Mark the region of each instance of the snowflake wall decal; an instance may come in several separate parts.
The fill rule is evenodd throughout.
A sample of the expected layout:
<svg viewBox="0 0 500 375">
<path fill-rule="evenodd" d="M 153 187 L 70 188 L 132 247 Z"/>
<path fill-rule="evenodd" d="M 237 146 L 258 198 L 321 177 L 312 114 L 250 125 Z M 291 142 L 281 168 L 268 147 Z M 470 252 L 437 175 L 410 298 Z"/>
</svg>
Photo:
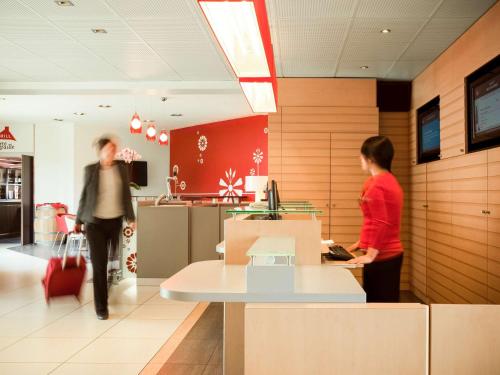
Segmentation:
<svg viewBox="0 0 500 375">
<path fill-rule="evenodd" d="M 208 141 L 206 137 L 206 136 L 203 135 L 199 137 L 198 142 L 198 147 L 200 151 L 204 151 L 206 150 L 208 145 Z"/>
<path fill-rule="evenodd" d="M 230 167 L 229 171 L 225 171 L 226 180 L 220 177 L 219 184 L 222 189 L 219 190 L 219 196 L 224 197 L 223 201 L 228 202 L 232 198 L 239 196 L 242 196 L 243 192 L 242 188 L 243 182 L 241 177 L 236 180 L 236 170 L 232 170 Z"/>
<path fill-rule="evenodd" d="M 251 176 L 255 176 L 255 169 L 253 168 L 251 168 L 249 172 L 250 177 Z"/>
<path fill-rule="evenodd" d="M 267 134 L 268 134 L 268 129 L 266 126 L 264 129 L 264 133 Z"/>
</svg>

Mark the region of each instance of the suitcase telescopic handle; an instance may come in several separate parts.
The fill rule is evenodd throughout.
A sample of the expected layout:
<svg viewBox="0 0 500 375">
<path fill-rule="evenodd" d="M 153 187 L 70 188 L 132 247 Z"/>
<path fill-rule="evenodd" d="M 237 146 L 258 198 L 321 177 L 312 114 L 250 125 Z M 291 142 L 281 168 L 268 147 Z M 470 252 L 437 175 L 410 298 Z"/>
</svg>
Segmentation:
<svg viewBox="0 0 500 375">
<path fill-rule="evenodd" d="M 65 249 L 63 256 L 62 264 L 62 268 L 64 271 L 66 264 L 67 258 L 68 246 L 66 246 Z M 78 246 L 77 265 L 78 268 L 80 266 L 81 254 L 81 246 Z M 68 239 L 72 233 L 73 235 L 74 233 L 74 232 L 69 232 L 68 235 Z M 82 234 L 83 236 L 83 232 L 81 232 Z"/>
</svg>

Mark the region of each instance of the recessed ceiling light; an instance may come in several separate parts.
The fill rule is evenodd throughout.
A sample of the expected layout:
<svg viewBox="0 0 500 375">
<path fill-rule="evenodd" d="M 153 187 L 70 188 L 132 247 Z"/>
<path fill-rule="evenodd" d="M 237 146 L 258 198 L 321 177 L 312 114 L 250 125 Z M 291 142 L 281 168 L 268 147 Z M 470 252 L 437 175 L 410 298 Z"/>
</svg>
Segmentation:
<svg viewBox="0 0 500 375">
<path fill-rule="evenodd" d="M 169 116 L 175 117 L 179 117 L 184 116 L 182 114 L 178 113 L 173 113 Z"/>
<path fill-rule="evenodd" d="M 390 33 L 392 30 L 390 29 L 384 29 L 380 31 L 381 33 L 386 34 Z"/>
<path fill-rule="evenodd" d="M 0 96 L 0 100 L 5 101 L 6 99 L 7 98 L 1 97 Z"/>
<path fill-rule="evenodd" d="M 105 105 L 101 104 L 97 106 L 100 108 L 111 108 L 111 105 Z"/>
<path fill-rule="evenodd" d="M 54 2 L 59 6 L 74 6 L 74 5 L 71 1 L 67 0 L 55 0 Z"/>
<path fill-rule="evenodd" d="M 74 115 L 81 116 L 85 115 L 85 113 L 81 112 L 74 112 Z"/>
<path fill-rule="evenodd" d="M 169 99 L 166 97 L 161 97 L 161 101 L 164 102 L 165 102 Z"/>
<path fill-rule="evenodd" d="M 100 34 L 98 33 L 102 34 L 106 34 L 108 32 L 105 29 L 101 28 L 97 28 L 95 29 L 91 29 L 93 33 Z"/>
<path fill-rule="evenodd" d="M 152 120 L 147 119 L 147 120 L 142 121 L 145 123 L 154 123 L 155 121 L 156 120 Z"/>
<path fill-rule="evenodd" d="M 59 118 L 55 118 L 52 120 L 59 122 L 63 122 L 64 120 Z"/>
<path fill-rule="evenodd" d="M 369 68 L 367 65 L 363 65 L 365 66 L 360 66 L 360 70 L 361 69 L 365 70 Z"/>
</svg>

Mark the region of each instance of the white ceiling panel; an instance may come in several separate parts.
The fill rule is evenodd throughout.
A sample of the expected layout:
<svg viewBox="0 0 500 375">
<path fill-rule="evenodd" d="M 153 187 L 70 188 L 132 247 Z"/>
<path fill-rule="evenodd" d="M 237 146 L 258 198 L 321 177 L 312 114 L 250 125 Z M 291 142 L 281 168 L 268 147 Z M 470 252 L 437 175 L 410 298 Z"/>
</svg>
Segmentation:
<svg viewBox="0 0 500 375">
<path fill-rule="evenodd" d="M 315 19 L 328 17 L 331 18 L 352 17 L 355 7 L 356 1 L 350 0 L 313 0 L 309 1 L 297 0 L 271 0 L 275 5 L 276 12 L 275 16 L 279 18 L 298 19 Z"/>
<path fill-rule="evenodd" d="M 486 0 L 482 1 L 470 0 L 444 0 L 440 7 L 434 15 L 434 17 L 439 18 L 446 18 L 450 17 L 455 18 L 463 17 L 468 18 L 477 18 L 479 17 L 488 10 L 488 8 L 495 4 L 496 0 Z"/>
<path fill-rule="evenodd" d="M 30 81 L 32 80 L 30 76 L 27 76 L 19 73 L 10 69 L 4 67 L 0 65 L 0 82 L 2 81 L 17 82 L 17 81 L 21 82 Z"/>
<path fill-rule="evenodd" d="M 33 12 L 26 7 L 21 4 L 16 0 L 1 0 L 0 20 L 9 19 L 37 19 L 39 18 L 36 13 Z"/>
<path fill-rule="evenodd" d="M 283 76 L 290 77 L 332 77 L 337 61 L 336 59 L 328 60 L 311 59 L 307 59 L 301 60 L 294 59 L 290 61 L 282 60 L 282 66 L 284 67 L 282 72 Z"/>
<path fill-rule="evenodd" d="M 341 77 L 383 77 L 393 64 L 393 61 L 375 60 L 358 60 L 360 61 L 352 60 L 347 61 L 341 61 L 338 67 L 336 76 Z M 368 69 L 360 69 L 360 67 L 365 65 L 368 66 Z"/>
<path fill-rule="evenodd" d="M 31 77 L 33 81 L 70 81 L 75 79 L 74 75 L 63 68 L 55 65 L 43 59 L 36 58 L 26 59 L 13 59 L 1 58 L 0 63 L 1 64 L 8 67 L 12 66 L 16 68 L 14 71 L 20 74 Z"/>
<path fill-rule="evenodd" d="M 44 43 L 57 43 L 60 41 L 70 40 L 69 38 L 48 23 L 48 22 L 41 19 L 34 19 L 30 20 L 26 19 L 2 19 L 0 22 L 0 36 L 12 42 L 19 42 L 36 41 Z"/>
<path fill-rule="evenodd" d="M 398 61 L 393 65 L 391 69 L 384 78 L 390 79 L 407 80 L 412 80 L 416 76 L 423 71 L 428 64 L 428 60 L 422 60 L 418 61 Z"/>
<path fill-rule="evenodd" d="M 66 33 L 73 38 L 84 43 L 90 42 L 97 43 L 139 43 L 141 41 L 136 35 L 123 21 L 119 20 L 91 19 L 86 19 L 82 20 L 58 20 L 54 21 L 54 24 L 61 28 Z M 104 34 L 98 33 L 93 33 L 91 29 L 104 29 L 108 32 Z"/>
<path fill-rule="evenodd" d="M 117 14 L 126 19 L 159 18 L 191 18 L 192 14 L 191 10 L 185 1 L 193 1 L 191 0 L 110 0 L 106 0 L 107 3 Z"/>
<path fill-rule="evenodd" d="M 401 57 L 401 61 L 409 61 L 426 59 L 430 62 L 436 58 L 444 49 L 443 46 L 448 46 L 454 41 L 476 20 L 472 18 L 433 18 L 419 34 Z"/>
<path fill-rule="evenodd" d="M 360 0 L 357 11 L 357 16 L 365 18 L 375 18 L 379 17 L 386 18 L 416 18 L 429 17 L 440 2 L 442 0 Z"/>
<path fill-rule="evenodd" d="M 41 16 L 51 20 L 59 20 L 91 18 L 92 19 L 111 19 L 116 18 L 115 14 L 109 8 L 103 0 L 71 0 L 75 6 L 58 6 L 54 0 L 16 0 Z"/>
</svg>

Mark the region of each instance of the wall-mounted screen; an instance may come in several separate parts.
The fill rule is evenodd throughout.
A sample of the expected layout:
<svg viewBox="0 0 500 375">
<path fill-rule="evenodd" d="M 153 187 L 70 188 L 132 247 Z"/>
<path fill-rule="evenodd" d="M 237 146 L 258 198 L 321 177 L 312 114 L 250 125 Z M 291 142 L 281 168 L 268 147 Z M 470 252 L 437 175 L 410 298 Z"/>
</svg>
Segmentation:
<svg viewBox="0 0 500 375">
<path fill-rule="evenodd" d="M 148 185 L 148 181 L 147 162 L 145 161 L 134 161 L 131 163 L 130 176 L 130 181 L 138 185 L 139 186 L 146 186 Z"/>
<path fill-rule="evenodd" d="M 500 55 L 499 55 L 466 78 L 467 94 L 467 117 L 468 139 L 468 151 L 475 151 L 500 145 Z"/>
<path fill-rule="evenodd" d="M 439 97 L 432 100 L 417 110 L 418 146 L 418 163 L 423 163 L 439 159 L 440 149 L 440 120 Z"/>
</svg>

